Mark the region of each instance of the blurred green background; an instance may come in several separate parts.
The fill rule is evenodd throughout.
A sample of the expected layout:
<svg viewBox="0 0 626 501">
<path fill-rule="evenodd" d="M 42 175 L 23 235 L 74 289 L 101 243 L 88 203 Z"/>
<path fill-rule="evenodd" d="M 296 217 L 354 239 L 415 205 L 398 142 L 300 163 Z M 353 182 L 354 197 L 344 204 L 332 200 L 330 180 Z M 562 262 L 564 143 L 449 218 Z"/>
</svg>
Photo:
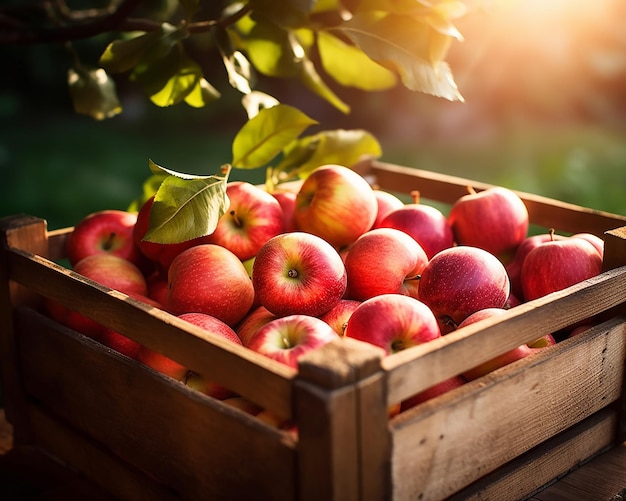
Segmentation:
<svg viewBox="0 0 626 501">
<path fill-rule="evenodd" d="M 385 161 L 490 182 L 598 209 L 626 215 L 626 32 L 622 26 L 626 8 L 624 0 L 528 0 L 503 2 L 481 2 L 456 24 L 466 40 L 453 44 L 448 59 L 465 102 L 451 102 L 398 88 L 391 91 L 371 94 L 335 87 L 338 94 L 353 107 L 350 115 L 343 115 L 293 81 L 261 82 L 259 87 L 287 104 L 293 104 L 320 122 L 322 129 L 365 128 L 381 141 Z M 181 105 L 166 109 L 156 108 L 131 83 L 118 81 L 124 113 L 101 123 L 73 112 L 66 85 L 69 56 L 59 45 L 0 47 L 4 69 L 0 78 L 0 215 L 27 213 L 47 219 L 50 229 L 73 225 L 87 213 L 106 208 L 124 208 L 141 193 L 142 183 L 149 175 L 148 159 L 173 170 L 209 174 L 217 173 L 221 164 L 230 161 L 230 143 L 246 118 L 237 93 L 231 89 L 219 68 L 212 68 L 211 82 L 224 94 L 220 101 L 200 110 Z M 95 63 L 104 46 L 101 39 L 76 44 L 84 62 Z M 231 178 L 262 182 L 264 172 L 234 172 Z"/>
</svg>

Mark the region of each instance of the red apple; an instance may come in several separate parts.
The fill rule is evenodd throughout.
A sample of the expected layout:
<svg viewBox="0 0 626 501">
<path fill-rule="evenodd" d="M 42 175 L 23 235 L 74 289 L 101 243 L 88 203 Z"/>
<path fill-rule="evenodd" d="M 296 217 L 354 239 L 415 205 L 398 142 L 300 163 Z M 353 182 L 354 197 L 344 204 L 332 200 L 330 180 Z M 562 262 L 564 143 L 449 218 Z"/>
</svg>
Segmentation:
<svg viewBox="0 0 626 501">
<path fill-rule="evenodd" d="M 232 181 L 227 184 L 226 194 L 230 202 L 229 209 L 220 218 L 214 231 L 208 238 L 208 242 L 223 246 L 235 254 L 242 262 L 254 257 L 262 245 L 268 240 L 284 231 L 283 218 L 283 211 L 280 204 L 276 198 L 262 189 L 250 183 L 241 181 Z"/>
<path fill-rule="evenodd" d="M 80 274 L 101 284 L 129 295 L 135 294 L 147 296 L 147 284 L 144 276 L 140 269 L 134 264 L 126 259 L 107 253 L 90 255 L 80 260 L 73 268 L 75 272 Z"/>
<path fill-rule="evenodd" d="M 319 317 L 322 320 L 329 324 L 338 335 L 344 336 L 347 323 L 351 315 L 354 311 L 361 303 L 361 301 L 346 299 L 341 299 L 334 307 Z"/>
<path fill-rule="evenodd" d="M 150 212 L 154 201 L 154 197 L 150 197 L 143 205 L 140 209 L 137 216 L 137 221 L 134 228 L 133 237 L 135 244 L 146 258 L 157 265 L 161 270 L 166 272 L 174 258 L 184 250 L 199 244 L 207 243 L 208 237 L 201 237 L 187 241 L 173 244 L 164 244 L 152 242 L 143 239 L 150 226 Z"/>
<path fill-rule="evenodd" d="M 271 193 L 279 203 L 283 211 L 283 226 L 285 232 L 291 232 L 296 231 L 294 216 L 297 195 L 296 192 L 290 191 L 278 191 Z"/>
<path fill-rule="evenodd" d="M 269 240 L 258 252 L 253 266 L 252 281 L 257 300 L 276 316 L 299 314 L 318 316 L 329 310 L 338 303 L 345 291 L 347 280 L 345 267 L 337 251 L 328 243 L 321 238 L 312 234 L 303 232 L 292 232 L 279 235 Z"/>
<path fill-rule="evenodd" d="M 244 346 L 248 345 L 249 340 L 258 329 L 270 321 L 279 318 L 263 306 L 258 306 L 258 307 L 251 309 L 241 321 L 236 328 L 236 332 Z"/>
<path fill-rule="evenodd" d="M 360 340 L 382 348 L 388 355 L 429 341 L 440 337 L 440 331 L 434 314 L 424 303 L 411 297 L 397 294 L 382 294 L 362 302 L 351 315 L 345 330 L 345 336 Z"/>
<path fill-rule="evenodd" d="M 520 278 L 525 300 L 531 300 L 568 287 L 597 275 L 602 272 L 602 258 L 594 246 L 585 239 L 568 237 L 564 239 L 545 242 L 531 250 L 525 258 L 522 266 Z"/>
<path fill-rule="evenodd" d="M 524 203 L 516 193 L 504 187 L 492 187 L 480 192 L 476 192 L 470 188 L 470 193 L 459 198 L 453 205 L 449 213 L 448 219 L 452 228 L 457 244 L 481 248 L 493 254 L 506 263 L 511 259 L 518 245 L 526 238 L 529 225 L 529 218 L 527 209 Z"/>
<path fill-rule="evenodd" d="M 469 381 L 476 379 L 513 362 L 533 354 L 543 348 L 541 347 L 531 347 L 525 344 L 500 355 L 469 370 L 463 373 L 463 376 Z M 506 313 L 506 310 L 499 308 L 486 308 L 486 309 L 475 312 L 464 320 L 457 328 L 461 328 L 475 323 L 481 320 Z"/>
<path fill-rule="evenodd" d="M 184 382 L 187 376 L 188 372 L 187 368 L 166 356 L 147 347 L 142 345 L 137 352 L 137 360 L 143 364 L 162 374 L 166 375 L 178 381 Z"/>
<path fill-rule="evenodd" d="M 519 245 L 511 261 L 506 264 L 506 268 L 511 284 L 511 291 L 513 295 L 523 302 L 524 298 L 520 279 L 522 264 L 527 254 L 534 248 L 541 244 L 551 240 L 561 239 L 566 237 L 552 233 L 542 233 L 526 237 Z"/>
<path fill-rule="evenodd" d="M 492 254 L 477 247 L 465 246 L 458 246 L 441 251 L 432 258 L 422 272 L 419 282 L 419 298 L 433 310 L 439 322 L 443 334 L 448 333 L 474 312 L 487 308 L 503 308 L 509 296 L 510 284 L 504 265 Z"/>
<path fill-rule="evenodd" d="M 61 324 L 87 336 L 97 339 L 104 332 L 105 327 L 101 324 L 75 311 L 71 310 L 58 302 L 48 298 L 44 298 L 44 309 L 51 318 Z"/>
<path fill-rule="evenodd" d="M 404 202 L 390 192 L 379 189 L 375 187 L 374 192 L 377 202 L 377 213 L 376 218 L 371 228 L 374 229 L 380 227 L 380 223 L 387 215 L 393 211 L 401 208 L 404 206 Z"/>
<path fill-rule="evenodd" d="M 132 339 L 117 332 L 111 329 L 106 329 L 102 332 L 97 334 L 93 337 L 102 344 L 130 358 L 137 360 L 139 355 L 139 351 L 141 348 L 141 344 Z"/>
<path fill-rule="evenodd" d="M 167 274 L 160 270 L 157 270 L 146 277 L 146 280 L 148 288 L 148 297 L 161 304 L 161 307 L 164 309 L 169 286 Z"/>
<path fill-rule="evenodd" d="M 232 327 L 240 321 L 252 306 L 255 296 L 251 280 L 242 262 L 229 250 L 221 246 L 213 244 L 200 244 L 185 250 L 172 261 L 168 271 L 169 287 L 165 305 L 167 310 L 177 315 L 193 312 L 203 313 L 214 316 Z"/>
<path fill-rule="evenodd" d="M 305 315 L 296 314 L 278 318 L 269 322 L 256 331 L 249 340 L 248 347 L 252 350 L 293 368 L 297 368 L 299 357 L 308 352 L 330 342 L 339 339 L 337 333 L 325 322 L 318 318 Z"/>
<path fill-rule="evenodd" d="M 141 345 L 136 341 L 109 328 L 104 329 L 95 333 L 94 338 L 106 346 L 133 359 L 137 359 Z M 128 294 L 133 298 L 153 307 L 161 309 L 163 308 L 159 302 L 149 297 L 138 294 Z"/>
<path fill-rule="evenodd" d="M 418 278 L 428 261 L 426 253 L 412 237 L 400 230 L 392 228 L 380 228 L 371 230 L 360 236 L 348 250 L 345 260 L 345 266 L 348 278 L 347 297 L 361 301 L 382 294 L 395 293 L 418 298 Z"/>
<path fill-rule="evenodd" d="M 424 250 L 428 258 L 431 258 L 438 252 L 454 245 L 454 238 L 451 226 L 446 217 L 441 211 L 434 207 L 426 204 L 418 203 L 417 198 L 415 203 L 407 204 L 400 208 L 388 214 L 381 222 L 379 226 L 398 229 L 403 231 L 415 239 Z"/>
<path fill-rule="evenodd" d="M 317 168 L 305 179 L 297 195 L 294 218 L 297 229 L 314 234 L 322 238 L 338 249 L 351 244 L 362 234 L 371 229 L 376 217 L 378 206 L 374 192 L 365 179 L 354 171 L 344 166 L 331 164 Z"/>
<path fill-rule="evenodd" d="M 83 258 L 93 254 L 108 253 L 128 260 L 140 267 L 144 267 L 147 262 L 133 241 L 133 232 L 137 218 L 137 214 L 120 210 L 101 210 L 88 215 L 79 222 L 68 236 L 66 242 L 66 255 L 72 267 Z"/>
<path fill-rule="evenodd" d="M 461 376 L 454 376 L 435 385 L 401 402 L 400 412 L 403 412 L 422 403 L 445 393 L 449 391 L 462 386 L 467 382 L 465 378 Z"/>
<path fill-rule="evenodd" d="M 586 240 L 594 246 L 602 258 L 604 254 L 604 240 L 598 236 L 594 234 L 586 232 L 581 233 L 577 233 L 572 235 L 573 238 L 581 238 Z"/>
<path fill-rule="evenodd" d="M 201 313 L 187 313 L 179 315 L 180 318 L 197 326 L 221 338 L 238 345 L 242 344 L 240 339 L 232 328 L 222 321 L 212 316 Z M 221 400 L 229 397 L 234 396 L 234 392 L 218 384 L 214 381 L 204 375 L 193 372 L 190 372 L 187 376 L 185 381 L 186 385 L 195 389 L 205 394 Z"/>
</svg>

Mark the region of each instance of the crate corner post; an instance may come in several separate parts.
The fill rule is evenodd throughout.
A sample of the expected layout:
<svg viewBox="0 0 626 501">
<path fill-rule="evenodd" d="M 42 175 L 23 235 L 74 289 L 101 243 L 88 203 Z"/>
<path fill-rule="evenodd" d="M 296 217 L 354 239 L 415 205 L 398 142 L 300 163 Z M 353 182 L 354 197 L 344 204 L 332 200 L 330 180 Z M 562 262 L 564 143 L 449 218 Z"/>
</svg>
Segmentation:
<svg viewBox="0 0 626 501">
<path fill-rule="evenodd" d="M 31 441 L 28 424 L 28 407 L 21 386 L 18 359 L 18 343 L 14 317 L 14 308 L 18 306 L 36 304 L 37 297 L 11 279 L 11 249 L 19 249 L 43 256 L 47 256 L 47 224 L 45 220 L 26 215 L 15 215 L 0 218 L 0 382 L 2 386 L 2 403 L 8 421 L 13 425 L 14 441 L 26 443 Z"/>
<path fill-rule="evenodd" d="M 385 374 L 380 366 L 384 353 L 380 348 L 349 338 L 341 338 L 320 348 L 301 358 L 299 362 L 299 374 L 296 384 L 295 412 L 299 423 L 299 435 L 300 447 L 299 456 L 300 500 L 324 499 L 340 501 L 386 498 L 390 492 L 388 460 L 390 442 L 385 389 Z"/>
</svg>

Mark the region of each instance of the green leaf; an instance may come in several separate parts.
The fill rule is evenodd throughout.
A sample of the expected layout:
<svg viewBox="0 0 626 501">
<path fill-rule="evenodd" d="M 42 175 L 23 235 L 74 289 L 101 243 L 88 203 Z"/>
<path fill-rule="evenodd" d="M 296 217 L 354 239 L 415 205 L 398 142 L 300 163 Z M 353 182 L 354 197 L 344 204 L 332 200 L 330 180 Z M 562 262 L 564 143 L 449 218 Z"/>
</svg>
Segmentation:
<svg viewBox="0 0 626 501">
<path fill-rule="evenodd" d="M 151 175 L 142 185 L 142 195 L 133 201 L 126 210 L 130 212 L 138 212 L 145 202 L 153 196 L 157 191 L 159 187 L 168 174 L 164 172 L 160 172 Z"/>
<path fill-rule="evenodd" d="M 330 87 L 326 84 L 318 73 L 312 61 L 305 59 L 301 63 L 301 69 L 300 78 L 306 87 L 310 89 L 313 92 L 327 101 L 340 111 L 346 114 L 350 113 L 350 107 L 338 97 Z"/>
<path fill-rule="evenodd" d="M 219 50 L 228 75 L 230 85 L 244 94 L 250 93 L 253 86 L 251 83 L 254 78 L 252 66 L 246 57 L 243 53 L 235 49 L 231 41 L 228 31 L 218 25 L 214 30 L 215 40 Z"/>
<path fill-rule="evenodd" d="M 122 112 L 122 109 L 116 93 L 115 83 L 107 74 L 105 70 L 101 68 L 89 69 L 79 67 L 75 69 L 69 69 L 68 74 L 68 82 L 70 94 L 73 102 L 74 110 L 78 113 L 90 116 L 97 120 L 102 120 L 106 118 L 110 118 Z"/>
<path fill-rule="evenodd" d="M 187 32 L 164 22 L 158 30 L 152 31 L 127 40 L 117 40 L 109 44 L 100 58 L 100 64 L 108 71 L 112 73 L 120 73 L 132 70 L 136 66 L 145 59 L 153 60 L 158 59 L 170 51 L 173 46 L 179 41 L 187 36 Z"/>
<path fill-rule="evenodd" d="M 463 100 L 454 81 L 450 68 L 443 60 L 431 61 L 433 38 L 437 33 L 427 24 L 409 16 L 387 15 L 382 17 L 378 14 L 356 14 L 351 20 L 335 28 L 350 39 L 375 61 L 397 72 L 407 88 L 451 100 Z M 441 51 L 437 50 L 434 55 L 441 57 Z M 439 43 L 439 39 L 435 38 L 435 43 Z"/>
<path fill-rule="evenodd" d="M 394 73 L 373 61 L 357 47 L 347 44 L 338 38 L 329 33 L 321 31 L 318 35 L 318 48 L 323 69 L 340 84 L 357 88 L 368 91 L 383 90 L 394 86 L 397 80 Z"/>
<path fill-rule="evenodd" d="M 176 63 L 169 69 L 174 72 L 170 77 L 165 85 L 157 92 L 153 93 L 150 97 L 151 101 L 158 106 L 165 107 L 177 104 L 184 100 L 201 85 L 202 75 L 202 70 L 199 65 L 183 54 L 172 51 L 178 55 Z"/>
<path fill-rule="evenodd" d="M 352 166 L 365 156 L 379 158 L 382 154 L 382 149 L 377 139 L 370 133 L 361 129 L 346 130 L 342 129 L 325 131 L 296 140 L 285 148 L 282 162 L 275 168 L 276 172 L 294 171 L 300 178 L 306 178 L 310 173 L 321 165 L 336 164 L 347 166 Z"/>
<path fill-rule="evenodd" d="M 298 63 L 304 52 L 303 47 L 294 47 L 294 40 L 290 38 L 289 32 L 281 28 L 266 19 L 259 18 L 254 21 L 246 35 L 244 35 L 246 52 L 256 70 L 262 74 L 272 77 L 296 77 L 300 71 Z"/>
<path fill-rule="evenodd" d="M 165 177 L 156 193 L 150 215 L 150 227 L 143 239 L 151 242 L 168 244 L 181 242 L 211 234 L 215 229 L 219 219 L 228 208 L 229 202 L 226 193 L 228 174 L 221 176 L 197 176 L 181 175 L 177 173 Z M 165 169 L 161 169 L 166 172 L 172 172 Z"/>
<path fill-rule="evenodd" d="M 263 109 L 253 118 L 247 121 L 237 134 L 232 144 L 233 166 L 239 168 L 256 168 L 267 164 L 281 152 L 283 148 L 296 138 L 307 128 L 318 123 L 296 108 L 281 104 L 273 107 Z"/>
<path fill-rule="evenodd" d="M 429 0 L 341 0 L 352 13 L 371 11 L 377 11 L 389 13 L 404 14 L 419 12 L 432 7 L 433 2 Z"/>
<path fill-rule="evenodd" d="M 183 9 L 187 13 L 187 17 L 190 18 L 200 10 L 200 0 L 178 0 L 178 2 Z"/>
<path fill-rule="evenodd" d="M 194 88 L 191 91 L 184 99 L 187 104 L 193 107 L 198 108 L 204 107 L 208 103 L 220 98 L 220 94 L 218 90 L 213 87 L 208 81 L 203 78 L 201 78 Z"/>
<path fill-rule="evenodd" d="M 251 119 L 257 115 L 261 109 L 268 108 L 278 105 L 279 101 L 270 95 L 259 91 L 253 91 L 244 95 L 242 99 L 242 103 L 249 119 Z"/>
<path fill-rule="evenodd" d="M 289 27 L 299 27 L 305 25 L 308 19 L 308 15 L 314 7 L 316 0 L 282 0 L 278 2 L 275 0 L 250 0 L 250 5 L 254 14 L 254 18 L 258 14 L 270 20 L 280 26 Z"/>
</svg>

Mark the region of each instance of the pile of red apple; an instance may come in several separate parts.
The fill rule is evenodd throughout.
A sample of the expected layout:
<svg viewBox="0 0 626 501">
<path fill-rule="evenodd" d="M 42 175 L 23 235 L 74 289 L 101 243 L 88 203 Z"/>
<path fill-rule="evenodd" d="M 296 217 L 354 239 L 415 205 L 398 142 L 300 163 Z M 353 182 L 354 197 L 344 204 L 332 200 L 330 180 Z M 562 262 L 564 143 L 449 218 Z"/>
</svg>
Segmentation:
<svg viewBox="0 0 626 501">
<path fill-rule="evenodd" d="M 603 239 L 589 233 L 563 237 L 550 232 L 530 236 L 526 204 L 513 192 L 500 186 L 479 192 L 470 190 L 451 207 L 448 215 L 416 198 L 409 204 L 389 193 L 373 188 L 355 171 L 335 164 L 319 167 L 294 190 L 271 193 L 247 182 L 228 182 L 227 191 L 230 206 L 211 235 L 176 244 L 157 244 L 142 239 L 148 229 L 152 198 L 136 214 L 117 210 L 105 210 L 89 215 L 77 224 L 67 240 L 67 256 L 73 269 L 86 277 L 158 307 L 226 339 L 297 369 L 297 357 L 343 335 L 379 346 L 387 355 L 430 341 L 463 326 L 595 276 L 602 270 Z M 205 393 L 243 407 L 256 414 L 262 410 L 172 360 L 49 300 L 46 309 L 54 318 L 120 352 Z M 401 404 L 403 409 L 557 342 L 556 333 L 538 333 L 536 342 L 520 347 Z"/>
</svg>

